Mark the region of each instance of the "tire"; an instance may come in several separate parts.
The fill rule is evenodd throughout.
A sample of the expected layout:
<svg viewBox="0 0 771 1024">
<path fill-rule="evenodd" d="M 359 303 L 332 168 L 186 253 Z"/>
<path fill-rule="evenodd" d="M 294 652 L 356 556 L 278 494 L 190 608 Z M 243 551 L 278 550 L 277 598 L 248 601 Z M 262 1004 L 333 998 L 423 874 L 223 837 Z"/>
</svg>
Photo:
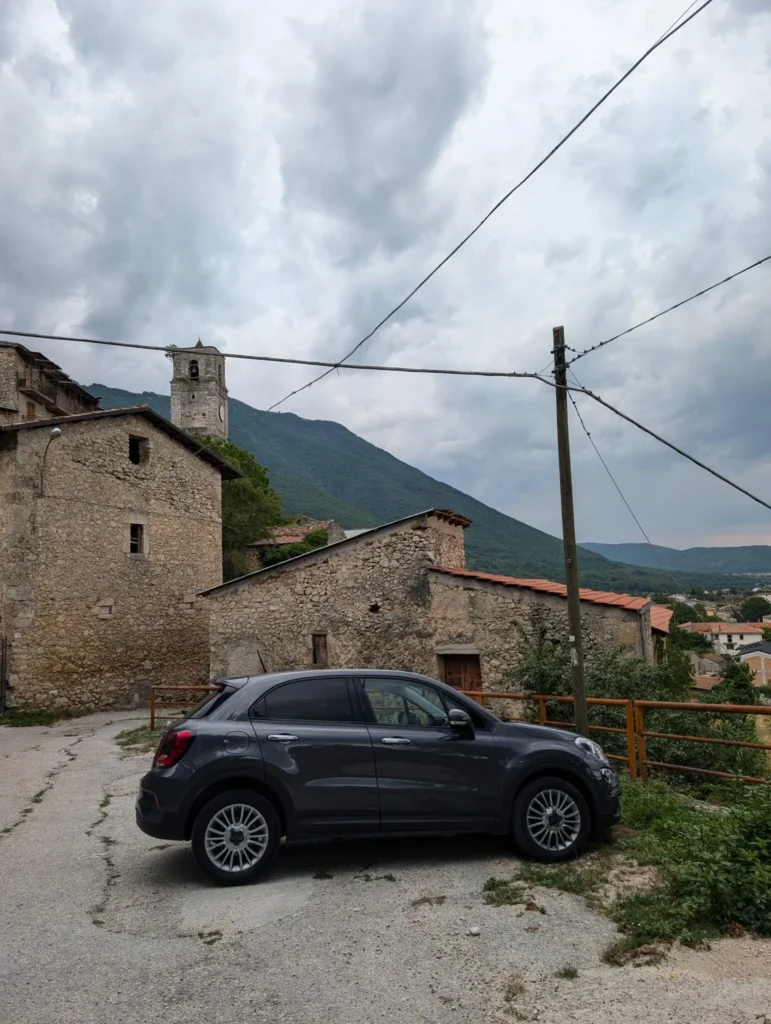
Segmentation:
<svg viewBox="0 0 771 1024">
<path fill-rule="evenodd" d="M 585 798 L 573 784 L 559 777 L 543 776 L 526 783 L 517 795 L 513 807 L 511 829 L 513 839 L 520 850 L 531 858 L 544 862 L 557 862 L 577 857 L 586 847 L 591 831 L 590 812 Z"/>
<path fill-rule="evenodd" d="M 198 865 L 206 874 L 222 885 L 238 885 L 252 883 L 269 867 L 278 852 L 281 836 L 281 827 L 275 808 L 266 798 L 250 790 L 231 790 L 216 796 L 201 809 L 194 823 L 191 840 L 193 854 Z"/>
</svg>

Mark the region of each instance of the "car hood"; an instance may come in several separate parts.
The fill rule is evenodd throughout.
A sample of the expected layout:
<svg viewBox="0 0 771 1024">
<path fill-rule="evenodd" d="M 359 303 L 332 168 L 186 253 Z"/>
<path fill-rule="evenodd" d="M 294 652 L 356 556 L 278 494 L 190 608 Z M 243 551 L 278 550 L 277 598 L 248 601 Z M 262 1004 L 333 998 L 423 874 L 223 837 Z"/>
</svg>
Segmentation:
<svg viewBox="0 0 771 1024">
<path fill-rule="evenodd" d="M 541 740 L 552 743 L 563 743 L 571 748 L 574 744 L 575 734 L 570 730 L 524 723 L 513 723 L 502 723 L 502 731 L 506 734 L 514 736 L 523 736 L 533 740 Z"/>
</svg>

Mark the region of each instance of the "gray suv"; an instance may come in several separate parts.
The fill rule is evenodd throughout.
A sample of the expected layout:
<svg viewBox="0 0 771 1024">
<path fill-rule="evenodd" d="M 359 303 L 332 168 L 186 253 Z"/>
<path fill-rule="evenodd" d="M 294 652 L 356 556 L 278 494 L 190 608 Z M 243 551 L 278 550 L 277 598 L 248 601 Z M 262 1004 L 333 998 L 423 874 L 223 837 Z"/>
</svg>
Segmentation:
<svg viewBox="0 0 771 1024">
<path fill-rule="evenodd" d="M 619 820 L 619 784 L 599 744 L 560 730 L 503 721 L 450 686 L 424 676 L 394 671 L 352 669 L 282 673 L 227 680 L 182 721 L 171 723 L 157 750 L 151 771 L 143 777 L 136 806 L 137 824 L 146 833 L 159 839 L 190 840 L 199 867 L 222 884 L 250 883 L 268 867 L 281 842 L 340 837 L 472 832 L 510 833 L 521 852 L 542 861 L 557 861 L 577 856 L 592 833 Z"/>
</svg>

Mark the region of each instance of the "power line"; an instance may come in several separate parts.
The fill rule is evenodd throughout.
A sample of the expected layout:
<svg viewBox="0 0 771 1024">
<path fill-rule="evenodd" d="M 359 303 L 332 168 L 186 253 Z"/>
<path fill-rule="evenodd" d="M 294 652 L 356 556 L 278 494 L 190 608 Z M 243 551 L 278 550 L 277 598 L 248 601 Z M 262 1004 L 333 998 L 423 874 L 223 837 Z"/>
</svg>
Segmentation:
<svg viewBox="0 0 771 1024">
<path fill-rule="evenodd" d="M 344 356 L 331 368 L 300 387 L 294 390 L 272 405 L 267 411 L 271 411 L 289 399 L 321 380 L 348 359 L 413 298 L 416 293 L 472 238 L 502 205 L 547 163 L 634 71 L 661 45 L 679 31 L 710 4 L 713 0 L 706 0 L 693 13 L 661 36 L 602 96 L 590 109 L 526 175 L 511 188 L 434 268 L 366 335 Z"/>
<path fill-rule="evenodd" d="M 581 387 L 568 389 L 587 395 L 596 402 L 651 436 L 680 455 L 764 507 L 771 510 L 771 504 L 753 494 L 741 486 L 710 467 L 652 430 L 616 408 L 589 389 Z"/>
<path fill-rule="evenodd" d="M 446 368 L 430 368 L 346 363 L 342 369 L 403 373 L 503 378 L 526 378 L 537 379 L 551 386 L 552 382 L 538 374 L 528 372 L 481 370 L 466 370 Z M 46 334 L 0 329 L 0 334 L 26 338 L 70 342 L 162 352 L 168 355 L 174 354 L 175 347 L 123 342 L 92 338 Z M 221 352 L 223 358 L 250 360 L 262 362 L 340 368 L 336 362 L 228 352 Z"/>
<path fill-rule="evenodd" d="M 663 39 L 681 20 L 698 2 L 698 0 L 693 0 L 693 1 L 659 38 L 659 39 Z"/>
<path fill-rule="evenodd" d="M 712 284 L 701 290 L 631 327 L 605 340 L 578 352 L 567 364 L 569 366 L 590 353 L 595 351 L 628 334 L 681 307 L 699 297 L 729 282 L 747 272 L 771 260 L 771 254 Z"/>
<path fill-rule="evenodd" d="M 667 573 L 674 582 L 679 593 L 683 588 L 681 582 L 677 579 L 671 570 L 666 566 L 625 496 L 598 448 L 583 418 L 571 391 L 567 392 L 581 426 L 606 472 L 653 554 L 663 570 Z M 583 386 L 571 370 L 571 375 L 583 391 Z"/>
</svg>

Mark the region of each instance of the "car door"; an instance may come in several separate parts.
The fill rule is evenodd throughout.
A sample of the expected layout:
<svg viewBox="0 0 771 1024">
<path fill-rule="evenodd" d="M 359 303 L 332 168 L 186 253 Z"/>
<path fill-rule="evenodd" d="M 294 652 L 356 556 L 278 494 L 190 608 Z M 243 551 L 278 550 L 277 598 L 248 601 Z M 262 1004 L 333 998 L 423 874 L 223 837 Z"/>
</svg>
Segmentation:
<svg viewBox="0 0 771 1024">
<path fill-rule="evenodd" d="M 416 830 L 457 828 L 473 830 L 490 826 L 498 810 L 499 768 L 493 736 L 482 715 L 476 716 L 476 727 L 461 733 L 449 728 L 448 711 L 450 706 L 468 708 L 428 683 L 406 677 L 363 676 L 356 683 L 372 739 L 380 798 L 381 820 L 384 828 L 391 830 Z"/>
<path fill-rule="evenodd" d="M 281 683 L 262 696 L 251 710 L 251 721 L 261 749 L 266 781 L 284 800 L 288 815 L 288 831 L 291 835 L 321 833 L 343 834 L 360 831 L 377 831 L 380 825 L 377 783 L 371 737 L 352 690 L 353 683 L 344 676 L 318 675 Z"/>
</svg>

